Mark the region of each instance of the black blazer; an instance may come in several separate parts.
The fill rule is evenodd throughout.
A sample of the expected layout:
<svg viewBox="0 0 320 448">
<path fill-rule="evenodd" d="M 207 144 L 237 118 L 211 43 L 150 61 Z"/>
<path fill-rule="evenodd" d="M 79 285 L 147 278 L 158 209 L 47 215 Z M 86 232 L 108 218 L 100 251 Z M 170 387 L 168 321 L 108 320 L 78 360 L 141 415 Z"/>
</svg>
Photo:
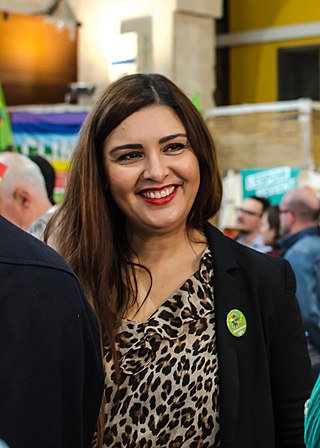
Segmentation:
<svg viewBox="0 0 320 448">
<path fill-rule="evenodd" d="M 259 253 L 240 244 L 223 235 L 220 231 L 208 224 L 205 229 L 214 260 L 214 287 L 216 314 L 216 329 L 220 382 L 220 415 L 222 448 L 265 448 L 304 447 L 303 436 L 303 408 L 313 385 L 312 373 L 298 304 L 295 298 L 295 279 L 291 267 L 285 260 Z M 231 309 L 238 309 L 245 315 L 247 323 L 246 333 L 241 337 L 236 337 L 231 334 L 226 324 L 227 315 Z"/>
<path fill-rule="evenodd" d="M 78 280 L 66 263 L 57 253 L 40 241 L 0 217 L 0 431 L 0 437 L 12 448 L 90 448 L 102 395 L 104 378 L 100 353 L 99 334 L 96 318 L 84 295 Z"/>
</svg>

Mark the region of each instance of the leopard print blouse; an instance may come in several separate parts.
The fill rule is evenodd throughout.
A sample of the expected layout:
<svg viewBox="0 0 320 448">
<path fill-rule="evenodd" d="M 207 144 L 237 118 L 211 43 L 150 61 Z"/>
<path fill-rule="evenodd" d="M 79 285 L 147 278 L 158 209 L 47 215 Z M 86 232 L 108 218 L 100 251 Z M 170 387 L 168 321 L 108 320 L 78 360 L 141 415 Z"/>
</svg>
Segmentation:
<svg viewBox="0 0 320 448">
<path fill-rule="evenodd" d="M 117 336 L 117 346 L 120 356 L 120 386 L 116 386 L 114 366 L 111 355 L 107 350 L 104 358 L 106 374 L 105 399 L 106 397 L 104 447 L 123 448 L 151 448 L 156 447 L 187 448 L 215 448 L 220 446 L 218 370 L 215 329 L 215 316 L 213 292 L 213 259 L 208 247 L 200 260 L 200 269 L 181 286 L 146 322 L 140 323 L 124 320 Z"/>
</svg>

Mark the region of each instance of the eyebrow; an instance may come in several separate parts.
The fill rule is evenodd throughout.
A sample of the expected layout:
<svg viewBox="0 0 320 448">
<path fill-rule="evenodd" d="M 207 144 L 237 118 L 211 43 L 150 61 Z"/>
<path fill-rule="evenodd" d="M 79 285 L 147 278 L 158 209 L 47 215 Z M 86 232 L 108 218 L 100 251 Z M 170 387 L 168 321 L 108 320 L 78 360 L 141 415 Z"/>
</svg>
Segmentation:
<svg viewBox="0 0 320 448">
<path fill-rule="evenodd" d="M 187 138 L 187 135 L 183 133 L 177 133 L 179 134 L 175 134 L 164 137 L 159 140 L 159 143 L 164 143 L 171 140 L 179 137 L 183 137 Z"/>
<path fill-rule="evenodd" d="M 121 145 L 114 147 L 110 150 L 110 154 L 112 154 L 117 151 L 121 150 L 130 149 L 142 149 L 142 145 L 140 144 L 123 144 L 125 145 Z"/>
<path fill-rule="evenodd" d="M 110 154 L 111 154 L 119 150 L 132 149 L 142 149 L 143 147 L 143 145 L 139 144 L 135 144 L 127 143 L 129 144 L 120 145 L 115 147 L 110 150 Z M 183 133 L 177 133 L 179 134 L 175 134 L 169 135 L 160 139 L 159 142 L 161 144 L 179 137 L 183 137 L 187 138 L 187 135 Z"/>
</svg>

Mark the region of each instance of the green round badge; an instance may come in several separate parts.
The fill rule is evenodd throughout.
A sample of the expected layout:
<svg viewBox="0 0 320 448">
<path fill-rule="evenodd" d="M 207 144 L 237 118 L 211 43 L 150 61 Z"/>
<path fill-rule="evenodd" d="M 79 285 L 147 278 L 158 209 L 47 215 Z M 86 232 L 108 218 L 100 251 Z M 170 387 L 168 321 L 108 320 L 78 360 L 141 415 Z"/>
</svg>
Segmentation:
<svg viewBox="0 0 320 448">
<path fill-rule="evenodd" d="M 228 313 L 226 321 L 227 325 L 228 328 L 231 334 L 236 337 L 240 337 L 244 335 L 247 329 L 247 324 L 246 319 L 244 315 L 241 311 L 237 309 L 233 309 Z"/>
</svg>

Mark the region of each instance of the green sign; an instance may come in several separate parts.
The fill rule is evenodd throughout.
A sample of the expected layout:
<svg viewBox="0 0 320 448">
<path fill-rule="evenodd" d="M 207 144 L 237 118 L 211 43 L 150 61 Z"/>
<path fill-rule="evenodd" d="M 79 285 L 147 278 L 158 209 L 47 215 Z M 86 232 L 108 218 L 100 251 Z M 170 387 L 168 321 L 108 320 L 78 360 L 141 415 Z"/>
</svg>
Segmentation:
<svg viewBox="0 0 320 448">
<path fill-rule="evenodd" d="M 242 177 L 243 199 L 252 196 L 265 197 L 269 199 L 271 203 L 275 205 L 279 204 L 283 195 L 290 190 L 296 188 L 298 179 L 301 169 L 296 167 L 291 167 L 286 166 L 267 169 L 253 169 L 241 170 Z"/>
<path fill-rule="evenodd" d="M 11 125 L 9 115 L 7 111 L 4 96 L 1 85 L 0 83 L 0 151 L 1 151 L 13 145 L 13 138 L 11 129 Z"/>
</svg>

